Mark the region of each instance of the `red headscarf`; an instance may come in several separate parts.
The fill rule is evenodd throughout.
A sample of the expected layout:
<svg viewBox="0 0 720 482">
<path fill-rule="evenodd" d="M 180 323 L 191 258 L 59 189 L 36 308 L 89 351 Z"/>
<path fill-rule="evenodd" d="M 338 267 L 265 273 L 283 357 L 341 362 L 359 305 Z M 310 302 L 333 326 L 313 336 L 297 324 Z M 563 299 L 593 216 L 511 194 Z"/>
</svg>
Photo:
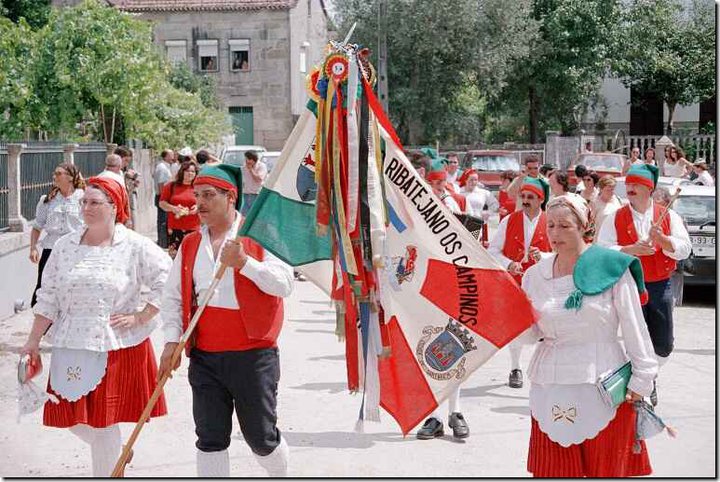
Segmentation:
<svg viewBox="0 0 720 482">
<path fill-rule="evenodd" d="M 472 169 L 467 169 L 469 170 L 464 171 L 462 175 L 458 178 L 458 183 L 460 187 L 465 187 L 467 180 L 471 174 L 479 174 L 476 170 Z"/>
<path fill-rule="evenodd" d="M 109 177 L 100 177 L 96 176 L 87 180 L 87 185 L 95 187 L 101 190 L 109 197 L 116 207 L 116 215 L 115 222 L 118 223 L 124 224 L 130 217 L 127 193 L 124 187 L 119 184 L 116 180 Z"/>
</svg>

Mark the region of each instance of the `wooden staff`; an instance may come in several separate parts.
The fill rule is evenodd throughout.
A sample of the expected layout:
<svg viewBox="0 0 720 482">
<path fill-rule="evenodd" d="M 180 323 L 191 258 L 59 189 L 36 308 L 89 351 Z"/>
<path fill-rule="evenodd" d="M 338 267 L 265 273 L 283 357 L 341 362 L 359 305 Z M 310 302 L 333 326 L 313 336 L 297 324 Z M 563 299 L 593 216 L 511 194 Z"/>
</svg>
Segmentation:
<svg viewBox="0 0 720 482">
<path fill-rule="evenodd" d="M 675 193 L 671 197 L 668 203 L 664 208 L 660 215 L 656 221 L 652 223 L 652 227 L 659 227 L 662 222 L 669 211 L 670 208 L 675 201 L 679 196 L 682 188 L 678 187 Z M 650 241 L 649 234 L 648 237 L 645 241 L 648 242 Z"/>
<path fill-rule="evenodd" d="M 200 303 L 185 332 L 182 336 L 172 355 L 169 366 L 170 368 L 160 379 L 142 414 L 135 427 L 128 441 L 124 446 L 120 456 L 111 474 L 112 478 L 124 477 L 124 471 L 126 466 L 130 461 L 133 446 L 136 441 L 145 422 L 149 419 L 151 412 L 162 393 L 163 387 L 171 375 L 172 369 L 180 358 L 185 347 L 212 295 L 225 272 L 227 265 L 223 263 L 219 266 L 209 287 L 204 294 Z M 240 239 L 239 236 L 236 241 Z"/>
</svg>

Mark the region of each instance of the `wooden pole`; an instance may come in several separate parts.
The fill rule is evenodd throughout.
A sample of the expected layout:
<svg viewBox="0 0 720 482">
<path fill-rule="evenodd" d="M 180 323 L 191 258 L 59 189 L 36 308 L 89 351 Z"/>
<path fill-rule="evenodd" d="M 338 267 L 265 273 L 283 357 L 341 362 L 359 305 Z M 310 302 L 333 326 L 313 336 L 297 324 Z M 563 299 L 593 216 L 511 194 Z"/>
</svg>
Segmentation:
<svg viewBox="0 0 720 482">
<path fill-rule="evenodd" d="M 128 441 L 124 446 L 120 456 L 111 474 L 112 478 L 124 477 L 124 471 L 132 452 L 132 448 L 138 437 L 144 424 L 150 417 L 151 412 L 162 393 L 163 388 L 170 376 L 172 370 L 170 369 L 161 377 L 141 416 L 136 425 Z M 182 355 L 183 351 L 203 312 L 225 272 L 227 265 L 221 263 L 209 287 L 204 294 L 200 304 L 191 320 L 187 329 L 181 338 L 172 355 L 169 366 L 173 367 Z"/>
</svg>

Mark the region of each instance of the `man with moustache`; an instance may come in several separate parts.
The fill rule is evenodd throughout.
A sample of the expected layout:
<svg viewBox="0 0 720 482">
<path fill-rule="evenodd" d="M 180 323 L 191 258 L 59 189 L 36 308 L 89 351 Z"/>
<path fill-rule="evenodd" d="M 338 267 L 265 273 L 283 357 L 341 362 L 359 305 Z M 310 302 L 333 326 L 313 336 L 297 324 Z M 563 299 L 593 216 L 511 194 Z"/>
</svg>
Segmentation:
<svg viewBox="0 0 720 482">
<path fill-rule="evenodd" d="M 520 211 L 520 195 L 521 189 L 524 184 L 524 178 L 529 177 L 535 179 L 543 178 L 540 174 L 540 159 L 535 155 L 529 155 L 523 161 L 523 167 L 521 171 L 521 175 L 515 178 L 508 187 L 507 190 L 508 196 L 516 200 L 516 210 Z M 545 202 L 549 201 L 546 197 Z"/>
<path fill-rule="evenodd" d="M 546 233 L 546 222 L 544 210 L 550 195 L 549 184 L 542 179 L 528 176 L 522 180 L 519 199 L 521 210 L 512 213 L 501 221 L 497 231 L 490 244 L 488 250 L 508 271 L 520 287 L 525 270 L 540 260 L 542 252 L 550 252 L 551 248 Z M 520 366 L 520 358 L 523 345 L 536 342 L 529 333 L 517 338 L 508 344 L 511 357 L 511 368 L 508 385 L 512 388 L 521 388 L 523 384 L 523 378 Z"/>
<path fill-rule="evenodd" d="M 288 446 L 277 427 L 277 390 L 280 372 L 277 340 L 283 321 L 283 298 L 290 295 L 293 285 L 293 272 L 291 268 L 248 238 L 235 239 L 243 218 L 240 213 L 242 177 L 240 167 L 224 165 L 203 166 L 194 182 L 193 189 L 197 201 L 198 213 L 203 224 L 201 231 L 191 233 L 184 238 L 175 260 L 165 288 L 162 306 L 163 331 L 166 343 L 160 362 L 159 377 L 178 368 L 180 361 L 172 367 L 170 360 L 180 338 L 221 263 L 228 267 L 202 315 L 190 340 L 186 353 L 190 358 L 188 374 L 193 396 L 193 410 L 197 439 L 197 476 L 206 478 L 230 476 L 228 449 L 231 438 L 233 409 L 236 414 L 243 435 L 260 465 L 265 469 L 270 477 L 287 476 Z"/>
<path fill-rule="evenodd" d="M 603 223 L 598 236 L 598 244 L 638 257 L 642 265 L 645 283 L 649 297 L 648 303 L 643 306 L 643 312 L 656 355 L 661 366 L 666 362 L 673 349 L 673 320 L 672 315 L 673 297 L 670 279 L 678 261 L 686 259 L 689 255 L 692 248 L 689 235 L 680 216 L 669 208 L 667 215 L 658 223 L 664 208 L 653 201 L 653 192 L 656 188 L 659 174 L 659 169 L 651 164 L 632 165 L 626 175 L 626 190 L 629 203 L 608 216 Z M 654 406 L 657 402 L 657 391 L 655 387 L 651 400 Z"/>
</svg>

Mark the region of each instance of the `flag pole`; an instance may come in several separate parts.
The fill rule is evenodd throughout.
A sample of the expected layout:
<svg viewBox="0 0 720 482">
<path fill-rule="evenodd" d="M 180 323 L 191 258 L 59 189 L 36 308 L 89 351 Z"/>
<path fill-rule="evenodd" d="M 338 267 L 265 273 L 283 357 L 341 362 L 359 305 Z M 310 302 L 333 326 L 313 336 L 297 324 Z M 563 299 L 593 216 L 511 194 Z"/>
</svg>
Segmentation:
<svg viewBox="0 0 720 482">
<path fill-rule="evenodd" d="M 132 448 L 138 437 L 145 423 L 150 417 L 151 412 L 162 393 L 163 387 L 171 376 L 172 368 L 169 368 L 163 375 L 158 382 L 156 387 L 127 442 L 124 446 L 120 456 L 110 476 L 116 478 L 124 477 L 124 471 L 131 458 Z M 172 355 L 170 360 L 169 367 L 175 366 L 180 357 L 202 314 L 225 272 L 228 266 L 224 263 L 219 266 L 209 287 L 204 293 L 200 304 L 191 320 L 187 329 L 183 334 Z"/>
</svg>

